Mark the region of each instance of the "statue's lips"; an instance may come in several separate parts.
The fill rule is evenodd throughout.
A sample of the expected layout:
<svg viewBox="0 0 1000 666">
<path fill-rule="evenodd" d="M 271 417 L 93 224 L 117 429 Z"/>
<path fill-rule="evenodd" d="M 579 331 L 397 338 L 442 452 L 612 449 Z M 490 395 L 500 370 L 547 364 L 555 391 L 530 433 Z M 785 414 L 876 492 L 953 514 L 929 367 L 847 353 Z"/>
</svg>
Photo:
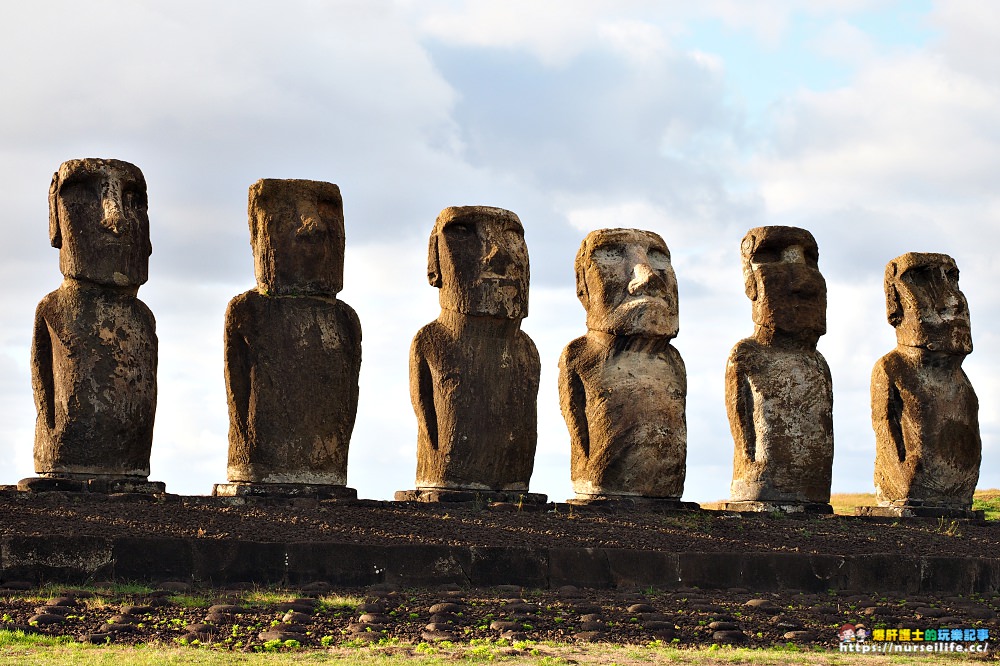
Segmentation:
<svg viewBox="0 0 1000 666">
<path fill-rule="evenodd" d="M 523 288 L 524 284 L 524 280 L 516 278 L 501 276 L 493 274 L 485 274 L 480 276 L 476 283 L 478 285 L 486 285 L 498 287 L 512 287 Z"/>
<path fill-rule="evenodd" d="M 646 306 L 655 307 L 670 307 L 670 301 L 664 297 L 648 295 L 642 295 L 632 296 L 624 299 L 619 307 L 630 309 Z"/>
</svg>

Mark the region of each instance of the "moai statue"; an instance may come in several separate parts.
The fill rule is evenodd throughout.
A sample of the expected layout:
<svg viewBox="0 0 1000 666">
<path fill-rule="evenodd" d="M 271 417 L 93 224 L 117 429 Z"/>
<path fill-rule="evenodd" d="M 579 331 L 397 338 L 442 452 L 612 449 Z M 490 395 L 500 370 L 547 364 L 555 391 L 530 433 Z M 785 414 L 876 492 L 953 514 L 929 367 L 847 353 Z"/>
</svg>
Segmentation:
<svg viewBox="0 0 1000 666">
<path fill-rule="evenodd" d="M 728 358 L 725 379 L 727 412 L 735 444 L 731 500 L 722 507 L 733 510 L 829 513 L 833 454 L 832 383 L 829 367 L 815 345 L 826 330 L 826 283 L 818 268 L 818 246 L 809 231 L 781 225 L 749 229 L 741 244 L 745 291 L 752 302 L 754 335 L 737 343 Z"/>
<path fill-rule="evenodd" d="M 871 380 L 872 417 L 876 438 L 875 484 L 878 503 L 889 510 L 881 514 L 974 517 L 971 506 L 979 474 L 981 451 L 977 397 L 961 365 L 972 349 L 968 304 L 958 285 L 959 270 L 951 256 L 933 253 L 907 253 L 887 263 L 884 281 L 888 321 L 895 329 L 898 346 L 875 363 Z"/>
<path fill-rule="evenodd" d="M 576 499 L 570 502 L 601 502 L 632 498 L 655 499 L 679 506 L 685 478 L 686 440 L 686 370 L 681 356 L 669 342 L 678 334 L 678 290 L 668 248 L 657 233 L 634 229 L 604 229 L 591 232 L 583 241 L 575 260 L 577 294 L 586 311 L 587 334 L 572 341 L 564 350 L 559 363 L 560 406 L 570 432 L 572 451 L 571 473 Z"/>
<path fill-rule="evenodd" d="M 22 480 L 18 486 L 25 490 L 63 489 L 108 492 L 163 492 L 164 484 L 148 481 L 156 398 L 157 342 L 154 317 L 148 307 L 137 298 L 138 287 L 146 282 L 151 251 L 145 179 L 137 167 L 123 161 L 95 158 L 66 161 L 54 175 L 49 189 L 49 233 L 52 246 L 59 249 L 63 284 L 40 301 L 36 311 L 31 356 L 32 382 L 37 415 L 34 450 L 35 470 L 41 477 Z"/>
<path fill-rule="evenodd" d="M 410 392 L 418 423 L 416 491 L 397 491 L 397 500 L 446 501 L 467 501 L 479 498 L 545 502 L 545 495 L 527 494 L 536 448 L 536 401 L 541 367 L 534 343 L 519 327 L 528 310 L 529 262 L 521 222 L 514 213 L 494 207 L 448 207 L 438 216 L 429 243 L 428 278 L 431 285 L 439 288 L 440 316 L 415 334 L 410 353 Z"/>
<path fill-rule="evenodd" d="M 230 418 L 228 484 L 216 484 L 214 495 L 301 495 L 356 498 L 356 491 L 346 487 L 348 449 L 357 411 L 361 357 L 361 329 L 355 310 L 336 298 L 343 285 L 345 237 L 342 197 L 337 185 L 319 181 L 264 179 L 253 184 L 249 191 L 249 227 L 258 287 L 235 297 L 229 304 L 225 320 L 225 374 Z"/>
</svg>

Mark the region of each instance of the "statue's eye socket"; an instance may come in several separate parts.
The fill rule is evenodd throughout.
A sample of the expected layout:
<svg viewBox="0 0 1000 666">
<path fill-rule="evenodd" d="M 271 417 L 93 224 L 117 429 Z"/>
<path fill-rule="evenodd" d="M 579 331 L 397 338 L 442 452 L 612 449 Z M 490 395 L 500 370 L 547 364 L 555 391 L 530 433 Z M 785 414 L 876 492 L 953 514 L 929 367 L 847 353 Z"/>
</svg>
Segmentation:
<svg viewBox="0 0 1000 666">
<path fill-rule="evenodd" d="M 472 232 L 471 226 L 464 223 L 454 223 L 445 227 L 445 233 L 459 235 L 466 235 Z"/>
<path fill-rule="evenodd" d="M 75 203 L 99 203 L 101 198 L 100 186 L 96 179 L 84 177 L 77 177 L 62 183 L 59 189 L 59 195 L 63 200 Z"/>
<path fill-rule="evenodd" d="M 622 262 L 625 257 L 625 250 L 623 247 L 614 245 L 605 245 L 594 250 L 591 256 L 593 261 L 598 263 L 607 264 Z"/>
<path fill-rule="evenodd" d="M 663 251 L 654 248 L 649 250 L 647 253 L 647 259 L 650 266 L 651 267 L 656 270 L 664 270 L 670 266 L 670 260 L 668 255 Z"/>
</svg>

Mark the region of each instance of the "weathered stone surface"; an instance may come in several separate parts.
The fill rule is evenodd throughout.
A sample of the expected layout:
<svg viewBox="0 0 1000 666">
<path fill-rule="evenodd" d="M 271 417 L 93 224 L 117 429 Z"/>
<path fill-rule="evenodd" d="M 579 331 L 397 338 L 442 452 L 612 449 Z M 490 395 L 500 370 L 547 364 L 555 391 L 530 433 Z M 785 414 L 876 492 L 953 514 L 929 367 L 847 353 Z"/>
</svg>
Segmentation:
<svg viewBox="0 0 1000 666">
<path fill-rule="evenodd" d="M 471 206 L 447 208 L 438 216 L 429 243 L 428 276 L 431 285 L 440 289 L 441 312 L 437 320 L 420 329 L 412 343 L 410 357 L 410 392 L 418 423 L 418 439 L 416 485 L 418 489 L 449 488 L 503 490 L 527 490 L 533 466 L 537 432 L 536 402 L 540 372 L 539 358 L 534 344 L 520 328 L 521 319 L 527 315 L 529 274 L 528 256 L 521 223 L 514 213 L 498 208 Z"/>
<path fill-rule="evenodd" d="M 35 470 L 39 475 L 78 479 L 120 478 L 145 479 L 148 475 L 156 399 L 157 342 L 153 314 L 136 296 L 139 286 L 146 282 L 150 244 L 145 179 L 137 167 L 123 161 L 91 158 L 64 162 L 53 177 L 49 193 L 49 228 L 52 245 L 60 249 L 60 268 L 65 278 L 62 285 L 43 299 L 36 310 L 31 357 L 32 383 L 37 413 L 34 453 Z"/>
<path fill-rule="evenodd" d="M 345 486 L 349 443 L 356 416 L 361 355 L 361 329 L 355 310 L 335 297 L 343 282 L 344 224 L 340 191 L 336 185 L 318 181 L 264 179 L 250 186 L 249 203 L 251 241 L 258 287 L 234 298 L 227 308 L 225 330 L 225 369 L 230 418 L 228 479 L 232 482 Z"/>
<path fill-rule="evenodd" d="M 961 365 L 972 349 L 968 304 L 958 285 L 959 270 L 951 256 L 933 253 L 907 253 L 888 262 L 884 279 L 888 321 L 896 328 L 897 346 L 874 365 L 871 382 L 872 419 L 876 437 L 875 488 L 880 505 L 910 505 L 970 510 L 981 463 L 981 443 L 978 419 L 978 399 Z"/>
<path fill-rule="evenodd" d="M 577 294 L 587 312 L 587 334 L 568 344 L 559 362 L 560 406 L 570 432 L 572 451 L 571 474 L 575 493 L 579 499 L 633 496 L 677 499 L 682 495 L 685 476 L 686 442 L 686 371 L 682 358 L 670 342 L 678 333 L 678 293 L 668 248 L 660 236 L 652 232 L 634 229 L 603 229 L 589 233 L 581 245 L 575 261 Z"/>
<path fill-rule="evenodd" d="M 791 227 L 773 226 L 750 229 L 744 238 L 741 246 L 746 295 L 751 299 L 755 334 L 737 343 L 729 357 L 726 370 L 726 399 L 728 416 L 735 443 L 732 501 L 825 504 L 829 502 L 833 460 L 832 383 L 829 367 L 816 348 L 817 339 L 826 332 L 826 284 L 818 268 L 818 248 L 812 235 L 806 230 Z"/>
</svg>

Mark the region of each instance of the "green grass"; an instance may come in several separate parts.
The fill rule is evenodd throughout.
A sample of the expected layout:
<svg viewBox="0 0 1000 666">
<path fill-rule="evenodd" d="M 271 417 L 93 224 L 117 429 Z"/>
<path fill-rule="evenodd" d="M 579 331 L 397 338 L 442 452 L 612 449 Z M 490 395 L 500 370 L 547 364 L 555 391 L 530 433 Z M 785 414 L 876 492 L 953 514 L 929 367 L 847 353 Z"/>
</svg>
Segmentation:
<svg viewBox="0 0 1000 666">
<path fill-rule="evenodd" d="M 615 664 L 629 666 L 652 663 L 666 663 L 683 665 L 772 664 L 783 666 L 806 663 L 822 666 L 857 666 L 918 664 L 922 666 L 958 663 L 962 659 L 956 655 L 905 656 L 841 654 L 836 649 L 814 650 L 793 645 L 765 650 L 717 646 L 682 649 L 657 641 L 644 645 L 570 644 L 523 642 L 512 645 L 506 641 L 479 640 L 467 645 L 454 645 L 450 643 L 409 645 L 390 640 L 376 646 L 340 647 L 327 650 L 299 650 L 256 653 L 240 653 L 154 644 L 135 647 L 83 645 L 64 638 L 55 638 L 0 630 L 0 663 L 13 665 L 56 664 L 76 664 L 84 666 L 147 666 L 195 664 L 219 665 L 242 664 L 249 666 L 332 664 L 356 666 L 447 666 L 456 662 L 525 664 L 540 666 Z"/>
<path fill-rule="evenodd" d="M 855 515 L 855 506 L 873 506 L 878 504 L 874 493 L 837 493 L 831 495 L 830 503 L 834 509 L 834 513 L 840 515 Z M 985 520 L 1000 520 L 1000 489 L 984 489 L 975 491 L 972 509 L 985 511 Z M 720 509 L 721 501 L 714 502 L 702 502 L 701 507 L 707 509 Z"/>
<path fill-rule="evenodd" d="M 973 501 L 973 510 L 984 510 L 986 520 L 1000 520 L 1000 490 L 996 489 L 989 489 L 987 490 L 980 490 L 976 491 Z"/>
</svg>

